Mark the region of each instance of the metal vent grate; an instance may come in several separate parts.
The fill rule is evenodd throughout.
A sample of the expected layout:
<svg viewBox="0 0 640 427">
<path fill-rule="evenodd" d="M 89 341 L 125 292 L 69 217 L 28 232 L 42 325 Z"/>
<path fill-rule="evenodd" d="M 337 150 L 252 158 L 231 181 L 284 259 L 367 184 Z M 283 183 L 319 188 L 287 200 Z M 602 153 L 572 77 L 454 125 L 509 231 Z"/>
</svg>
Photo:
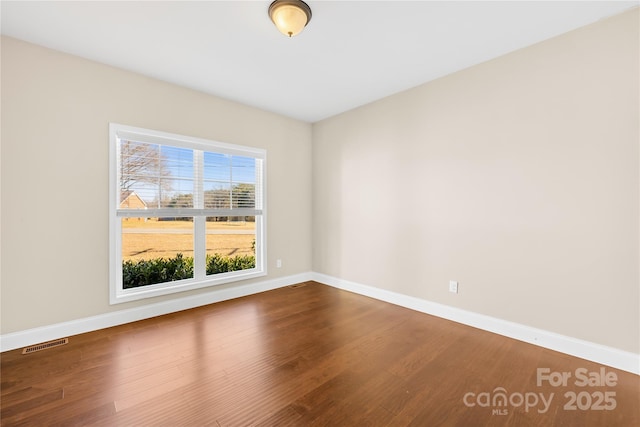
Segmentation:
<svg viewBox="0 0 640 427">
<path fill-rule="evenodd" d="M 47 349 L 67 344 L 68 342 L 68 338 L 60 339 L 43 343 L 28 347 L 24 348 L 22 352 L 22 355 L 32 353 L 38 351 Z"/>
<path fill-rule="evenodd" d="M 295 288 L 293 289 L 306 286 L 306 283 L 302 282 L 304 283 L 293 284 L 295 285 L 290 285 L 289 288 Z"/>
</svg>

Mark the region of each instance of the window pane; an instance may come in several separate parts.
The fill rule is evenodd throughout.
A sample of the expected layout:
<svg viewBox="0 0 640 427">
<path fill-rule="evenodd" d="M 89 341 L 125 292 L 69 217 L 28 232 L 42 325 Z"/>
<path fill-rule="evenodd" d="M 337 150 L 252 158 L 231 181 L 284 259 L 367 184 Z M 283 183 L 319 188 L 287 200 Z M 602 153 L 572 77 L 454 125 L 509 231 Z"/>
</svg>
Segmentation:
<svg viewBox="0 0 640 427">
<path fill-rule="evenodd" d="M 256 160 L 254 158 L 239 156 L 233 156 L 232 161 L 232 180 L 234 184 L 245 183 L 249 183 L 254 184 L 256 180 L 256 173 L 255 164 Z"/>
<path fill-rule="evenodd" d="M 255 190 L 256 176 L 255 159 L 253 158 L 238 156 L 234 156 L 232 160 L 232 197 L 233 207 L 244 208 L 251 208 L 255 207 Z"/>
<path fill-rule="evenodd" d="M 193 150 L 169 146 L 131 141 L 119 140 L 120 156 L 120 175 L 119 179 L 120 191 L 120 209 L 167 208 L 173 207 L 178 208 L 193 207 L 194 176 L 193 167 Z"/>
<path fill-rule="evenodd" d="M 232 189 L 233 195 L 233 206 L 239 208 L 251 208 L 255 207 L 255 184 L 242 183 L 234 185 Z"/>
<path fill-rule="evenodd" d="M 256 159 L 250 157 L 236 156 L 204 152 L 204 208 L 230 209 L 235 208 L 255 208 L 256 174 Z"/>
<path fill-rule="evenodd" d="M 174 281 L 193 277 L 193 253 L 194 243 L 192 218 L 183 219 L 173 218 L 122 218 L 122 243 L 123 289 Z"/>
<path fill-rule="evenodd" d="M 206 223 L 207 275 L 255 268 L 256 219 L 252 217 L 208 217 Z"/>
<path fill-rule="evenodd" d="M 229 183 L 224 183 L 213 181 L 204 181 L 204 207 L 208 209 L 229 209 L 231 206 L 231 188 Z"/>
<path fill-rule="evenodd" d="M 231 160 L 232 156 L 225 154 L 209 152 L 204 152 L 203 169 L 204 208 L 213 209 L 229 209 L 231 206 Z"/>
<path fill-rule="evenodd" d="M 232 156 L 225 154 L 210 152 L 204 152 L 204 179 L 209 181 L 230 182 L 231 164 L 231 160 Z"/>
</svg>

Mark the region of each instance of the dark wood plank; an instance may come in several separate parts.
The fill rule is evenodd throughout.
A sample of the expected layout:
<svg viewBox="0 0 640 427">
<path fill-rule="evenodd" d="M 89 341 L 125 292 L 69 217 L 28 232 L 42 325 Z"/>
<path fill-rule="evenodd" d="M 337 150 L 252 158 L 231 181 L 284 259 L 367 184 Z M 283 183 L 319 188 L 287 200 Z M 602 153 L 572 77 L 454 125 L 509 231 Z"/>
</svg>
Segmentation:
<svg viewBox="0 0 640 427">
<path fill-rule="evenodd" d="M 311 282 L 298 287 L 290 287 L 72 337 L 67 345 L 27 355 L 18 350 L 1 353 L 1 420 L 3 426 L 40 425 L 79 425 L 282 426 L 432 426 L 552 426 L 556 425 L 607 426 L 640 425 L 640 377 L 607 367 L 618 379 L 616 386 L 578 387 L 572 381 L 565 387 L 537 386 L 537 368 L 574 373 L 577 368 L 599 373 L 600 365 L 326 286 Z M 507 395 L 535 393 L 554 396 L 546 412 L 518 405 L 482 406 L 475 400 L 463 399 L 468 394 L 494 393 L 500 387 Z M 615 393 L 615 410 L 565 410 L 566 392 Z"/>
</svg>

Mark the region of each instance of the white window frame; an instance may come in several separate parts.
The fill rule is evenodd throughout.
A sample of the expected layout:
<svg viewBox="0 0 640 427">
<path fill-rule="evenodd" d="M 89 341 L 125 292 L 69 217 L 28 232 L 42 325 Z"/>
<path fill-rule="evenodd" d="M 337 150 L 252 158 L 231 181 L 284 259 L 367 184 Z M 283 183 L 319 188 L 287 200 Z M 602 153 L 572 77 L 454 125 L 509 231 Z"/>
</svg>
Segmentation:
<svg viewBox="0 0 640 427">
<path fill-rule="evenodd" d="M 234 282 L 267 275 L 266 246 L 266 150 L 262 149 L 226 143 L 118 124 L 110 122 L 109 129 L 110 140 L 109 155 L 110 170 L 109 176 L 110 242 L 110 305 Z M 256 190 L 256 208 L 214 209 L 205 209 L 201 207 L 172 209 L 119 209 L 120 198 L 118 141 L 122 139 L 154 144 L 159 144 L 216 153 L 258 158 L 258 169 L 261 191 Z M 123 288 L 122 273 L 122 217 L 152 217 L 159 216 L 194 216 L 202 219 L 194 222 L 194 260 L 200 259 L 200 265 L 206 257 L 206 244 L 196 236 L 206 233 L 205 217 L 218 216 L 256 216 L 255 256 L 256 262 L 255 268 L 211 275 L 207 275 L 202 268 L 195 267 L 193 278 L 126 289 Z"/>
</svg>

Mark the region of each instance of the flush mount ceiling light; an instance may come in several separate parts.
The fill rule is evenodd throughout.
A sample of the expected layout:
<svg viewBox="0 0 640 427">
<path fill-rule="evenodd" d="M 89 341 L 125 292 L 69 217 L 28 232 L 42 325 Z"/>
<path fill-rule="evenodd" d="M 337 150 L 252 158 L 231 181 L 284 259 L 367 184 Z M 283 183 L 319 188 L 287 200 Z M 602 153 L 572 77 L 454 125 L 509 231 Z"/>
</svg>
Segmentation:
<svg viewBox="0 0 640 427">
<path fill-rule="evenodd" d="M 310 7 L 304 2 L 300 0 L 275 0 L 269 7 L 268 12 L 271 19 L 280 32 L 289 37 L 299 34 L 309 22 L 312 16 Z"/>
</svg>

